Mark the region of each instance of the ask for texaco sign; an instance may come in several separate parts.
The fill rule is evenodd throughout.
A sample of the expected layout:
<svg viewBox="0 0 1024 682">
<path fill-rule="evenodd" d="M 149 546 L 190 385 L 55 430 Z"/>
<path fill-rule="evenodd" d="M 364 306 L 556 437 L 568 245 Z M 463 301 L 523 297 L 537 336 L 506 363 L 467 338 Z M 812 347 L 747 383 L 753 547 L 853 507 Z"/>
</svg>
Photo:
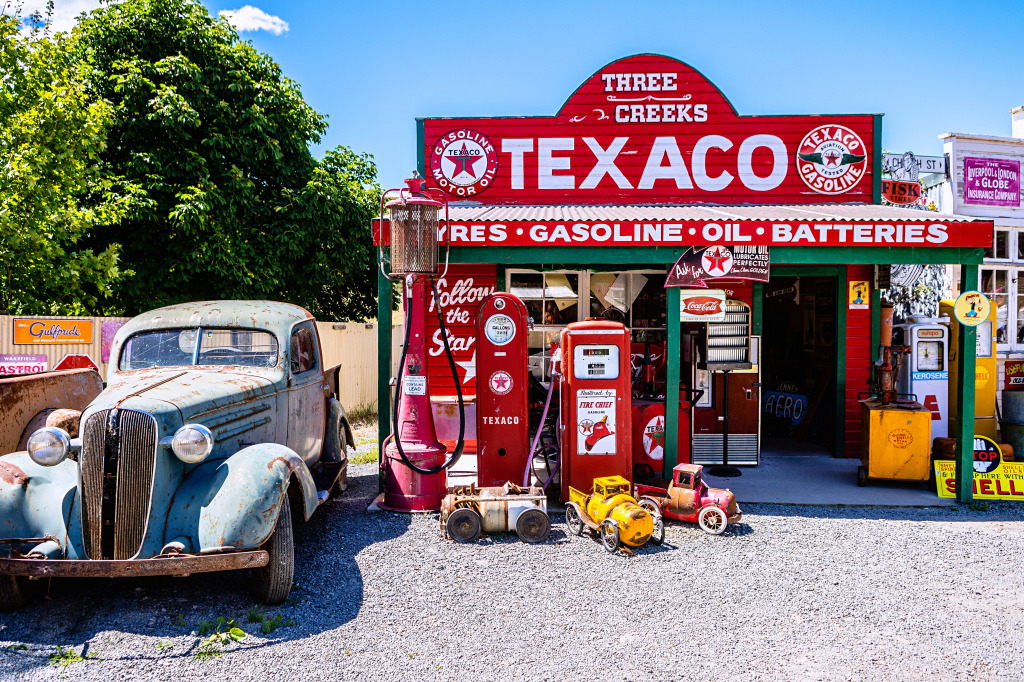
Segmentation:
<svg viewBox="0 0 1024 682">
<path fill-rule="evenodd" d="M 836 202 L 871 203 L 875 160 L 875 119 L 874 115 L 780 116 L 745 116 L 738 114 L 723 94 L 697 70 L 673 58 L 647 54 L 620 59 L 596 72 L 573 93 L 554 117 L 430 118 L 421 121 L 423 135 L 422 168 L 429 185 L 444 190 L 451 198 L 503 204 L 718 203 L 790 204 Z"/>
</svg>

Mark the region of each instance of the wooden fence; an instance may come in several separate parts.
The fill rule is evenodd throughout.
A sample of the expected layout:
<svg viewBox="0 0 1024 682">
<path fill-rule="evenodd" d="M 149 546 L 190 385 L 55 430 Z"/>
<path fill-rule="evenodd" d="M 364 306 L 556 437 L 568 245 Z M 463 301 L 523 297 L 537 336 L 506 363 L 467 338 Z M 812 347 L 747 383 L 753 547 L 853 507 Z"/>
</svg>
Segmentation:
<svg viewBox="0 0 1024 682">
<path fill-rule="evenodd" d="M 0 316 L 0 356 L 45 356 L 47 369 L 52 369 L 68 354 L 87 355 L 101 367 L 101 374 L 106 380 L 111 342 L 115 332 L 130 318 L 114 317 L 62 317 Z M 342 364 L 342 379 L 339 398 L 347 411 L 376 409 L 377 399 L 377 325 L 369 323 L 345 323 L 317 322 L 323 350 L 325 367 Z M 68 323 L 80 322 L 78 332 L 83 341 L 72 343 L 22 343 L 29 329 L 23 323 L 17 339 L 15 335 L 15 319 Z M 392 375 L 395 373 L 402 335 L 399 327 L 393 334 Z"/>
</svg>

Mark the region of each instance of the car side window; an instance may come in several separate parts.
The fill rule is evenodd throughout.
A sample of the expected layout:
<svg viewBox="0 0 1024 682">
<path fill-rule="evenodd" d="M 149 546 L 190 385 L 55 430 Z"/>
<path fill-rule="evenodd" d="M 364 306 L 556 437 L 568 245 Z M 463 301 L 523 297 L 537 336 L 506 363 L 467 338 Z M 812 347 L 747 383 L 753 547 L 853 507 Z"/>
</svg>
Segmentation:
<svg viewBox="0 0 1024 682">
<path fill-rule="evenodd" d="M 311 329 L 303 327 L 294 331 L 291 338 L 290 349 L 290 366 L 293 374 L 301 373 L 317 368 L 316 345 Z"/>
</svg>

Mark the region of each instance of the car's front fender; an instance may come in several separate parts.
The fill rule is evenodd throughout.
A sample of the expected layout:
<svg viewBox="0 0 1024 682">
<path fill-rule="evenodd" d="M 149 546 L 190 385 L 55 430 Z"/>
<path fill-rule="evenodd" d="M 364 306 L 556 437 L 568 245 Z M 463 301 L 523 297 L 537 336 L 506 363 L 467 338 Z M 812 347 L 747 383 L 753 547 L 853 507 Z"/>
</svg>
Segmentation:
<svg viewBox="0 0 1024 682">
<path fill-rule="evenodd" d="M 248 447 L 227 458 L 203 463 L 189 472 L 175 493 L 169 508 L 164 536 L 166 542 L 186 538 L 190 540 L 190 547 L 185 547 L 185 552 L 198 553 L 227 549 L 251 549 L 260 547 L 273 532 L 282 504 L 287 503 L 287 488 L 293 478 L 298 479 L 305 518 L 309 518 L 318 504 L 314 483 L 306 466 L 295 452 L 280 444 L 261 444 Z"/>
<path fill-rule="evenodd" d="M 39 465 L 32 461 L 27 452 L 18 452 L 0 457 L 0 540 L 47 538 L 53 539 L 60 545 L 62 556 L 68 549 L 68 523 L 76 493 L 78 480 L 77 465 L 74 461 L 66 460 L 55 466 L 47 467 Z M 21 546 L 20 551 L 27 552 L 30 547 Z"/>
</svg>

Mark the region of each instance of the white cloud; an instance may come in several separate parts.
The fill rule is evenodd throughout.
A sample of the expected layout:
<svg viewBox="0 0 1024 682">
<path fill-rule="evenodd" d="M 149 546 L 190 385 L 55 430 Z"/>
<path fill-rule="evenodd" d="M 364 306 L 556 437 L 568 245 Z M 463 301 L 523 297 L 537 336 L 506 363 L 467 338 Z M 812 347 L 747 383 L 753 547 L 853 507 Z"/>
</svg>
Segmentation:
<svg viewBox="0 0 1024 682">
<path fill-rule="evenodd" d="M 227 18 L 232 25 L 240 32 L 265 30 L 275 35 L 281 35 L 289 30 L 289 24 L 279 17 L 271 15 L 256 7 L 246 5 L 236 10 L 219 10 L 219 16 Z"/>
<path fill-rule="evenodd" d="M 52 29 L 57 32 L 70 31 L 75 24 L 79 14 L 93 10 L 100 6 L 99 0 L 55 0 L 52 18 Z M 45 16 L 47 0 L 24 0 L 22 7 L 22 16 L 26 16 L 36 11 Z M 4 2 L 0 0 L 0 5 L 7 4 L 7 14 L 11 13 L 16 5 L 15 2 Z"/>
</svg>

